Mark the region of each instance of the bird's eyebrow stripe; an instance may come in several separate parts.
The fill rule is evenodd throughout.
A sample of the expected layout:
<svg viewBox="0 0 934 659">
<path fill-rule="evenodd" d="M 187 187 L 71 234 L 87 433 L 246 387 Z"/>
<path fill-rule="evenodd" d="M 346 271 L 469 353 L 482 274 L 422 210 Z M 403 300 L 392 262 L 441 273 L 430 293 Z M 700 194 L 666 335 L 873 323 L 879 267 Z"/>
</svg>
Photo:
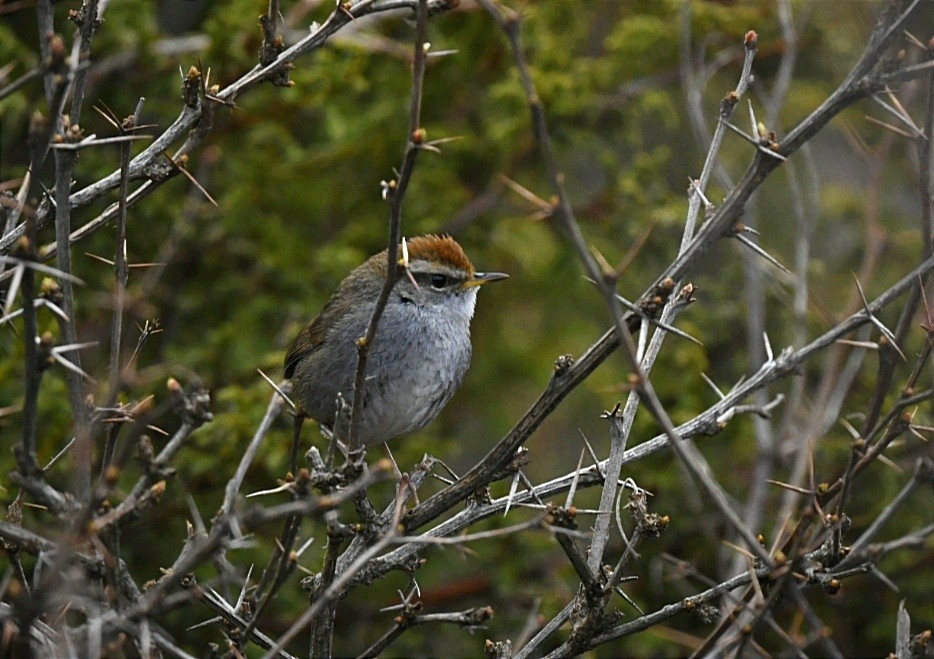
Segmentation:
<svg viewBox="0 0 934 659">
<path fill-rule="evenodd" d="M 439 263 L 419 261 L 421 262 L 410 262 L 409 269 L 416 277 L 425 276 L 433 274 L 444 274 L 450 278 L 462 281 L 466 279 L 464 272 Z"/>
<path fill-rule="evenodd" d="M 445 268 L 441 268 L 439 269 L 420 271 L 414 271 L 412 273 L 417 281 L 421 282 L 425 281 L 426 283 L 434 274 L 442 274 L 446 276 L 450 283 L 462 283 L 466 278 L 461 274 L 456 274 Z"/>
</svg>

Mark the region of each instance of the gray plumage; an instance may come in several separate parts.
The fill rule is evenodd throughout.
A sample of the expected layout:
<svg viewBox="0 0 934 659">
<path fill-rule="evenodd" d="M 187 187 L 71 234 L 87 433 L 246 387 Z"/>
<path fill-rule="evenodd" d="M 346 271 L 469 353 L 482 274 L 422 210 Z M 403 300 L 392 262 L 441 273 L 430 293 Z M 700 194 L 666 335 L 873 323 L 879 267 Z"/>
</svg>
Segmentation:
<svg viewBox="0 0 934 659">
<path fill-rule="evenodd" d="M 373 343 L 369 349 L 358 441 L 370 447 L 422 428 L 438 415 L 464 381 L 471 359 L 470 324 L 480 283 L 506 278 L 501 273 L 477 274 L 457 243 L 449 237 L 423 236 L 408 241 L 410 260 L 407 272 L 396 282 L 379 323 Z M 340 439 L 347 441 L 346 429 L 334 428 L 339 395 L 352 407 L 357 359 L 357 340 L 364 336 L 385 279 L 387 252 L 374 255 L 344 279 L 319 315 L 296 337 L 285 359 L 285 375 L 293 380 L 292 396 L 305 414 L 337 432 Z"/>
</svg>

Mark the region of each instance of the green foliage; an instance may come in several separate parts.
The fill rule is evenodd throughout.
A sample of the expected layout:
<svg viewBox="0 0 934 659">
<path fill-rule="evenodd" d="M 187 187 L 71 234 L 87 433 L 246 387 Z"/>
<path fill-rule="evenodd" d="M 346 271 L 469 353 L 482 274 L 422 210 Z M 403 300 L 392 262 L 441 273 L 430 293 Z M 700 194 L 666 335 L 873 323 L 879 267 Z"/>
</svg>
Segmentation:
<svg viewBox="0 0 934 659">
<path fill-rule="evenodd" d="M 256 368 L 278 381 L 286 345 L 349 270 L 385 245 L 388 209 L 380 199 L 380 181 L 391 179 L 404 150 L 410 86 L 410 22 L 398 16 L 369 23 L 297 62 L 290 90 L 263 85 L 216 112 L 213 129 L 186 166 L 220 204 L 216 209 L 180 175 L 130 210 L 128 252 L 133 263 L 165 260 L 164 266 L 131 271 L 126 341 L 131 351 L 143 321 L 158 317 L 164 330 L 145 344 L 124 397 L 128 402 L 154 392 L 157 404 L 166 400 L 166 377 L 211 388 L 216 419 L 194 435 L 177 466 L 206 519 L 218 508 L 222 490 L 264 412 L 271 391 Z M 458 49 L 457 55 L 430 60 L 422 116 L 429 138 L 460 137 L 437 153 L 422 153 L 404 207 L 405 235 L 453 230 L 478 268 L 510 272 L 510 282 L 482 292 L 474 325 L 474 363 L 464 386 L 438 421 L 392 448 L 403 470 L 430 451 L 461 473 L 485 454 L 541 393 L 560 354 L 580 355 L 609 326 L 606 311 L 553 219 L 533 219 L 540 207 L 510 190 L 499 178 L 505 175 L 547 202 L 552 198 L 530 130 L 529 113 L 507 43 L 483 11 L 466 8 L 430 20 L 432 50 Z M 686 212 L 687 179 L 699 173 L 706 152 L 689 129 L 679 77 L 681 2 L 525 2 L 523 38 L 569 192 L 586 238 L 615 266 L 650 226 L 654 227 L 619 284 L 623 295 L 638 297 L 676 253 Z M 222 87 L 254 67 L 262 36 L 254 20 L 267 4 L 258 0 L 212 3 L 199 29 L 210 44 L 198 51 L 169 54 L 151 3 L 113 2 L 93 43 L 92 61 L 112 61 L 92 82 L 81 124 L 101 136 L 113 132 L 89 105 L 105 104 L 122 118 L 145 96 L 143 121 L 161 133 L 181 112 L 179 68 L 198 67 Z M 532 533 L 477 544 L 476 554 L 433 548 L 417 579 L 436 611 L 491 603 L 497 612 L 485 636 L 514 637 L 535 605 L 548 618 L 574 595 L 575 576 L 550 537 Z M 651 378 L 675 424 L 691 418 L 717 400 L 699 374 L 706 373 L 723 388 L 754 369 L 746 344 L 742 257 L 735 245 L 722 243 L 691 275 L 699 299 L 677 324 L 704 342 L 703 348 L 670 336 Z M 697 583 L 673 579 L 660 554 L 674 554 L 709 575 L 717 574 L 722 524 L 705 501 L 693 502 L 673 456 L 666 453 L 638 463 L 626 474 L 655 493 L 653 510 L 673 517 L 669 532 L 649 544 L 633 571 L 642 578 L 626 590 L 647 612 L 696 591 Z M 866 192 L 854 173 L 832 170 L 823 182 L 809 271 L 815 302 L 807 313 L 810 338 L 850 311 L 851 274 L 865 257 Z M 691 38 L 708 60 L 725 47 L 737 52 L 706 86 L 703 107 L 708 128 L 714 125 L 719 99 L 736 84 L 745 30 L 760 31 L 757 77 L 769 89 L 781 52 L 780 28 L 771 3 L 692 2 Z M 626 397 L 628 368 L 614 355 L 532 437 L 529 476 L 535 483 L 568 472 L 581 450 L 580 429 L 604 456 L 610 440 L 598 413 Z M 816 2 L 787 103 L 775 128 L 780 136 L 821 102 L 855 60 L 872 26 L 868 14 L 841 30 L 833 10 Z M 78 292 L 79 336 L 101 344 L 83 354 L 97 401 L 105 396 L 112 268 L 84 255 L 113 256 L 114 229 L 109 226 L 75 248 L 75 273 L 89 283 Z M 123 539 L 126 561 L 153 579 L 177 556 L 191 511 L 172 480 L 166 498 Z M 916 205 L 908 163 L 901 162 L 885 202 L 886 257 L 874 271 L 876 293 L 918 258 Z M 818 611 L 833 629 L 849 619 L 855 640 L 837 639 L 844 651 L 889 652 L 896 596 L 879 603 L 859 594 L 867 576 Z M 377 614 L 409 579 L 394 575 L 349 597 L 338 619 L 340 652 L 359 652 L 392 624 L 392 614 Z M 743 500 L 756 459 L 752 421 L 743 417 L 699 445 L 737 499 Z M 24 146 L 29 114 L 45 105 L 40 83 L 0 102 L 0 178 L 20 177 L 29 159 Z M 795 231 L 784 172 L 777 172 L 750 209 L 779 260 L 793 264 Z M 42 382 L 40 464 L 48 460 L 71 432 L 63 372 L 54 368 Z M 12 61 L 11 80 L 37 64 L 37 36 L 21 11 L 0 23 L 0 67 Z M 243 491 L 266 489 L 286 472 L 292 423 L 283 416 L 267 439 Z M 0 408 L 22 406 L 22 332 L 0 327 Z M 408 631 L 393 648 L 399 656 L 463 648 L 464 655 L 480 655 L 483 634 L 465 644 L 462 630 Z M 776 352 L 791 342 L 789 286 L 766 267 L 769 334 Z M 818 157 L 858 160 L 843 131 L 875 134 L 862 118 L 864 104 L 830 129 Z M 595 656 L 677 656 L 685 649 L 659 636 L 643 634 L 597 652 Z M 839 474 L 849 458 L 849 436 L 835 428 L 819 445 L 814 466 L 828 478 Z M 875 484 L 853 500 L 852 510 L 874 511 L 905 479 L 877 464 L 866 478 Z M 117 168 L 117 150 L 95 149 L 82 152 L 75 175 L 77 189 Z M 892 558 L 890 575 L 918 607 L 930 594 L 930 579 L 912 580 L 912 556 Z M 293 579 L 273 607 L 272 628 L 289 625 L 307 600 Z M 18 414 L 0 415 L 0 474 L 15 469 L 9 450 L 20 433 Z M 722 163 L 735 180 L 753 157 L 747 144 L 730 135 Z M 869 357 L 857 381 L 855 401 L 844 414 L 859 413 L 871 395 L 876 359 Z M 301 534 L 317 538 L 303 565 L 319 567 L 325 530 L 307 523 Z M 649 415 L 640 412 L 629 444 L 647 440 L 660 431 Z M 173 631 L 191 640 L 221 642 L 214 627 L 184 636 L 192 620 L 177 617 Z M 272 530 L 259 546 L 236 556 L 238 565 L 266 563 Z M 710 628 L 686 617 L 670 621 L 672 630 L 704 638 Z M 292 27 L 300 38 L 310 20 L 323 20 L 332 3 L 325 3 Z M 899 517 L 889 537 L 917 528 L 922 513 Z M 813 385 L 831 360 L 818 357 L 800 375 Z M 472 215 L 471 204 L 485 194 L 499 195 L 491 207 Z M 56 25 L 70 36 L 66 3 L 57 3 Z M 104 204 L 75 212 L 75 227 L 91 219 Z M 513 513 L 472 530 L 513 524 Z M 314 429 L 305 426 L 305 441 L 324 446 Z M 716 182 L 707 195 L 717 205 L 724 193 Z M 57 334 L 52 317 L 41 311 L 42 325 Z M 735 122 L 747 130 L 745 100 Z M 589 491 L 580 505 L 596 505 L 596 491 Z M 286 15 L 299 3 L 282 2 Z"/>
</svg>

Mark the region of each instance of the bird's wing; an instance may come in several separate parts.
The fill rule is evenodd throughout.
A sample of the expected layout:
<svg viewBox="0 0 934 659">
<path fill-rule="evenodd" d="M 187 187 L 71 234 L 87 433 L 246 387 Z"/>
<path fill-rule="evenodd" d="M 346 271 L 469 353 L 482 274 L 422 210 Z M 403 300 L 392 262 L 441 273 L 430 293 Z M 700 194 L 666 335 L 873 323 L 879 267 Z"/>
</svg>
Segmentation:
<svg viewBox="0 0 934 659">
<path fill-rule="evenodd" d="M 335 294 L 326 304 L 322 310 L 295 338 L 287 351 L 284 362 L 284 374 L 286 378 L 291 378 L 299 361 L 316 350 L 325 340 L 327 330 L 332 324 L 333 316 L 337 315 L 338 307 Z"/>
<path fill-rule="evenodd" d="M 350 298 L 352 292 L 364 299 L 376 299 L 382 287 L 382 281 L 378 278 L 368 286 L 360 281 L 361 277 L 354 274 L 365 268 L 381 273 L 385 273 L 385 252 L 372 257 L 344 279 L 318 315 L 298 334 L 287 351 L 284 363 L 284 373 L 286 378 L 291 378 L 299 361 L 315 351 L 324 342 L 328 332 L 340 318 L 344 317 L 348 309 L 346 301 Z"/>
</svg>

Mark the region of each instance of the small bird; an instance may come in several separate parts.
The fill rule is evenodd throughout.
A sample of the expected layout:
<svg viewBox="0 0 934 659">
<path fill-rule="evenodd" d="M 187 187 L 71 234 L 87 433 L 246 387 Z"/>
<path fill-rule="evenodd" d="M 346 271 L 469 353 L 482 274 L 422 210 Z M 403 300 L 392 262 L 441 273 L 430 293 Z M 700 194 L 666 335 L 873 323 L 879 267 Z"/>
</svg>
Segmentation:
<svg viewBox="0 0 934 659">
<path fill-rule="evenodd" d="M 478 286 L 507 278 L 506 273 L 477 273 L 459 244 L 450 236 L 426 235 L 407 240 L 408 267 L 393 287 L 368 354 L 365 388 L 357 439 L 364 446 L 374 446 L 422 428 L 437 416 L 463 382 L 471 360 L 470 322 L 474 313 Z M 292 394 L 302 414 L 333 430 L 339 395 L 351 406 L 357 359 L 357 341 L 364 335 L 387 276 L 387 250 L 370 257 L 344 279 L 319 314 L 296 337 L 285 356 L 285 376 L 292 379 Z"/>
</svg>

